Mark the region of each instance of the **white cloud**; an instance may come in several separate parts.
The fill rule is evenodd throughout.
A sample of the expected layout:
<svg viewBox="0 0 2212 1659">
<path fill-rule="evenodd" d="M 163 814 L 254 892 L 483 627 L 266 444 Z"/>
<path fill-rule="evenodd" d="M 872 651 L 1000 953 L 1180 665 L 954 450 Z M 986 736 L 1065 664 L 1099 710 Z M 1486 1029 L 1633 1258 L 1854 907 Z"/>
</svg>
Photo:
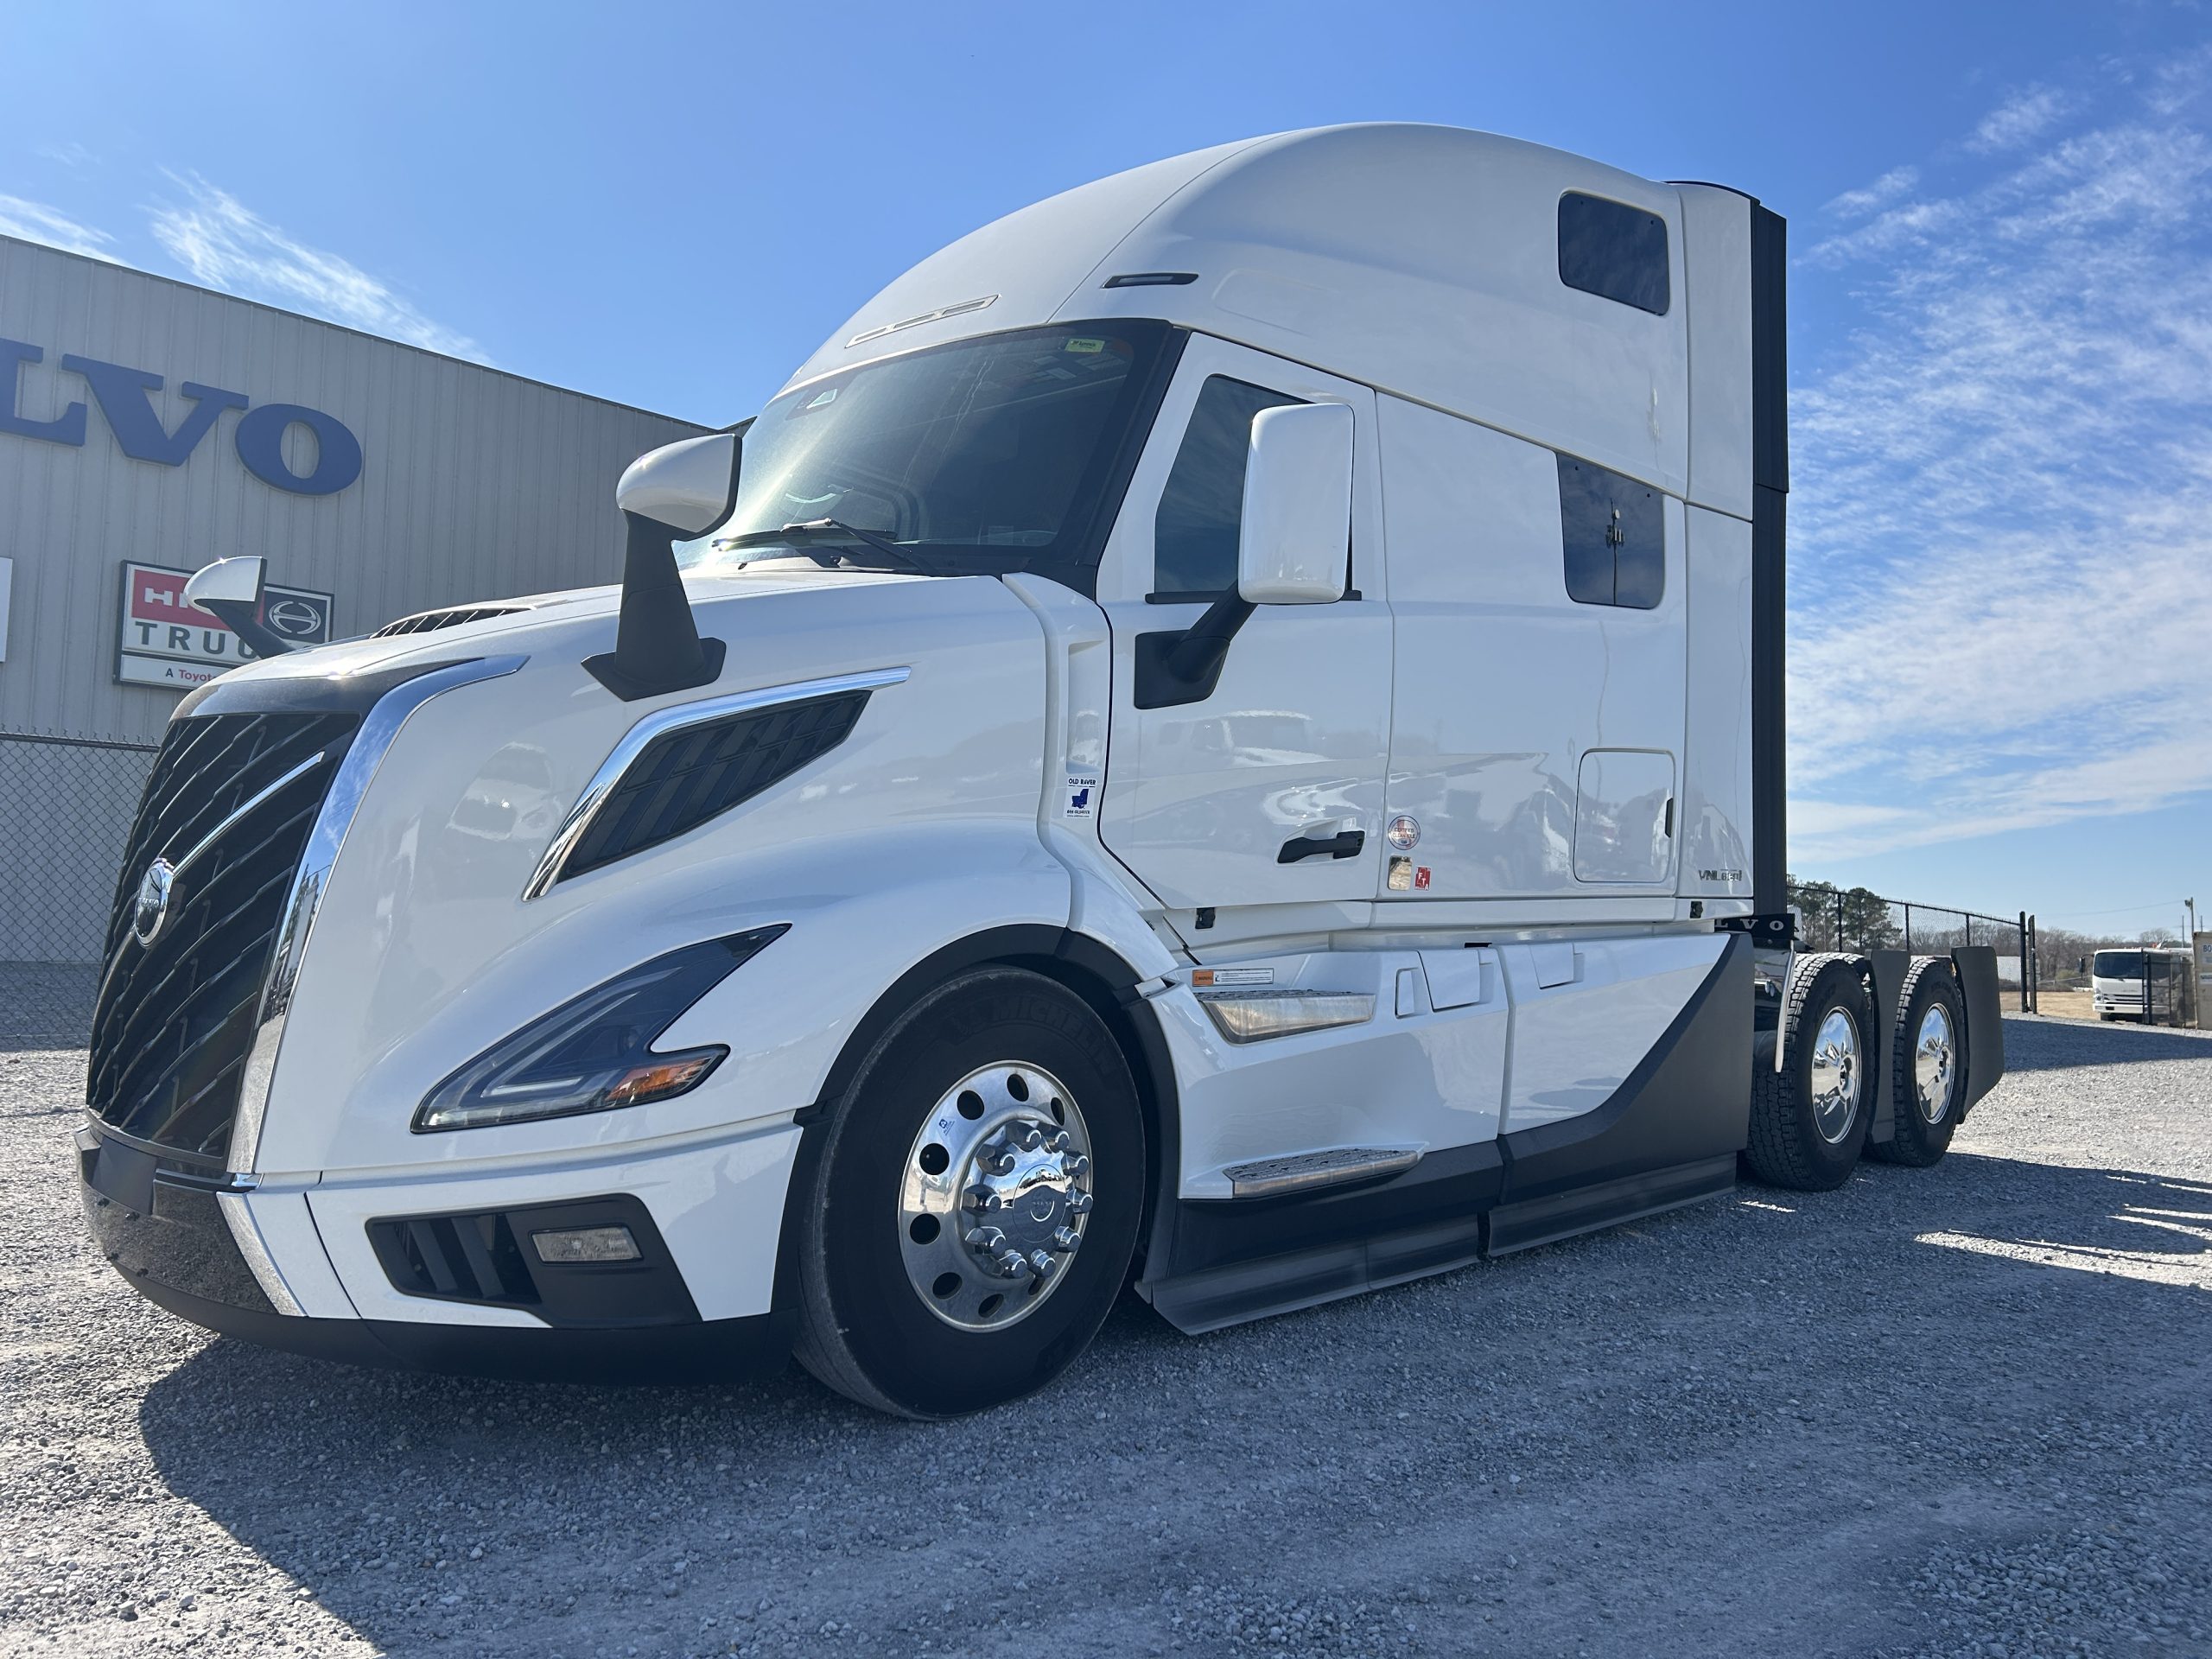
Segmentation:
<svg viewBox="0 0 2212 1659">
<path fill-rule="evenodd" d="M 1794 390 L 1791 702 L 1794 856 L 1803 866 L 1822 860 L 2158 806 L 2212 793 L 2212 141 L 2149 100 L 2144 109 L 2019 158 L 1976 189 L 1888 209 L 1814 251 L 1820 264 L 1853 265 L 1872 295 L 1869 322 L 1832 368 Z"/>
<path fill-rule="evenodd" d="M 1897 198 L 1910 193 L 1918 184 L 1919 169 L 1909 165 L 1893 168 L 1862 188 L 1843 193 L 1827 203 L 1823 211 L 1845 218 L 1860 218 L 1889 205 Z"/>
<path fill-rule="evenodd" d="M 229 194 L 195 175 L 168 175 L 188 199 L 185 205 L 160 204 L 149 210 L 152 232 L 163 248 L 198 280 L 208 285 L 316 315 L 326 319 L 458 357 L 486 363 L 490 360 L 474 340 L 436 323 L 383 283 L 338 255 L 307 246 L 250 210 Z"/>
<path fill-rule="evenodd" d="M 85 225 L 46 205 L 9 195 L 0 194 L 0 235 L 12 237 L 115 263 L 118 257 L 108 249 L 113 239 L 108 233 Z"/>
<path fill-rule="evenodd" d="M 2052 88 L 2037 86 L 2018 92 L 1984 118 L 1967 143 L 1968 149 L 1980 154 L 1997 154 L 2016 149 L 2044 133 L 2068 111 L 2068 99 Z"/>
<path fill-rule="evenodd" d="M 72 168 L 79 168 L 93 162 L 97 159 L 85 145 L 76 141 L 41 143 L 35 149 L 35 154 L 42 158 Z"/>
</svg>

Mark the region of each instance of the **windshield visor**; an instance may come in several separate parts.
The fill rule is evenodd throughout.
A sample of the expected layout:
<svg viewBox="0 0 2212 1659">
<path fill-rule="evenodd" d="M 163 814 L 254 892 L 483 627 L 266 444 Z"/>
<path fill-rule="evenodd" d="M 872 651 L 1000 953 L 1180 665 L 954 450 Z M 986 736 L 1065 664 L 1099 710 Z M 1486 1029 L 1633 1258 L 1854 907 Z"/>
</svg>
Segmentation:
<svg viewBox="0 0 2212 1659">
<path fill-rule="evenodd" d="M 822 549 L 819 537 L 777 543 L 774 531 L 830 519 L 957 566 L 965 553 L 977 569 L 1007 570 L 1072 560 L 1087 543 L 1166 331 L 1156 323 L 1049 327 L 988 336 L 866 365 L 801 387 L 773 401 L 746 432 L 738 501 L 725 524 L 678 550 L 686 569 L 707 570 Z M 855 538 L 855 556 L 880 563 L 887 556 Z"/>
</svg>

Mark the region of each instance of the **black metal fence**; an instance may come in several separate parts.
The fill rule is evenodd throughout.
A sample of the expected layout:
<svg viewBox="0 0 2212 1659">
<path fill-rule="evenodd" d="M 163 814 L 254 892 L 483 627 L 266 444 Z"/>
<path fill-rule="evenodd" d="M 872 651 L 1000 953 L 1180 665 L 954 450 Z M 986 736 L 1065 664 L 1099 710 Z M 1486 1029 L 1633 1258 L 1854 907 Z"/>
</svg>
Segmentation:
<svg viewBox="0 0 2212 1659">
<path fill-rule="evenodd" d="M 91 963 L 98 960 L 130 830 L 156 749 L 139 744 L 0 734 L 0 963 Z"/>
<path fill-rule="evenodd" d="M 1789 879 L 1789 899 L 1797 912 L 1798 948 L 1804 951 L 1899 950 L 1918 955 L 1941 955 L 1960 945 L 1988 945 L 1997 955 L 2000 987 L 2016 995 L 2022 1011 L 2035 1010 L 2038 988 L 2035 916 L 2024 911 L 2009 918 L 1887 898 L 1864 888 L 1842 889 L 1827 883 L 1800 880 Z"/>
</svg>

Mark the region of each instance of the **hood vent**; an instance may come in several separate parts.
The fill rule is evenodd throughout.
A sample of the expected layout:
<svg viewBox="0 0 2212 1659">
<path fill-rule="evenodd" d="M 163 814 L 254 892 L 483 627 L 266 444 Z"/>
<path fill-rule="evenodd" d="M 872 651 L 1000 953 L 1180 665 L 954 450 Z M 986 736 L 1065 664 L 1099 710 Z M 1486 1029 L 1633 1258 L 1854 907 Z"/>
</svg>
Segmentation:
<svg viewBox="0 0 2212 1659">
<path fill-rule="evenodd" d="M 528 607 L 496 605 L 457 607 L 429 611 L 397 619 L 373 631 L 369 638 L 381 638 L 428 632 L 521 612 Z"/>
</svg>

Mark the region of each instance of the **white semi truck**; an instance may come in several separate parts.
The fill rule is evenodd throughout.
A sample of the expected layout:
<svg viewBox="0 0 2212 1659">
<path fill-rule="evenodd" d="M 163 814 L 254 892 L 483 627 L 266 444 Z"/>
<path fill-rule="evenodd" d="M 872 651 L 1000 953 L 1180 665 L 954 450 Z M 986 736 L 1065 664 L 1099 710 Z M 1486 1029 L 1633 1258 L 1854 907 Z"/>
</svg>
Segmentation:
<svg viewBox="0 0 2212 1659">
<path fill-rule="evenodd" d="M 108 1256 L 151 1299 L 214 1330 L 353 1359 L 520 1374 L 717 1375 L 789 1355 L 855 1399 L 916 1417 L 966 1413 L 1038 1389 L 1077 1357 L 1126 1285 L 1191 1333 L 1412 1279 L 1729 1192 L 1742 1169 L 1789 1187 L 1834 1187 L 1864 1154 L 1929 1165 L 2004 1065 L 1993 957 L 1794 955 L 1783 887 L 1784 226 L 1736 190 L 1650 181 L 1554 150 L 1468 130 L 1376 124 L 1266 137 L 1149 164 L 1014 213 L 929 257 L 865 305 L 751 422 L 645 456 L 620 481 L 629 537 L 621 587 L 476 603 L 227 674 L 180 704 L 139 809 L 108 939 L 79 1146 L 89 1224 Z M 202 602 L 251 628 L 258 567 L 231 560 L 194 579 Z"/>
</svg>

